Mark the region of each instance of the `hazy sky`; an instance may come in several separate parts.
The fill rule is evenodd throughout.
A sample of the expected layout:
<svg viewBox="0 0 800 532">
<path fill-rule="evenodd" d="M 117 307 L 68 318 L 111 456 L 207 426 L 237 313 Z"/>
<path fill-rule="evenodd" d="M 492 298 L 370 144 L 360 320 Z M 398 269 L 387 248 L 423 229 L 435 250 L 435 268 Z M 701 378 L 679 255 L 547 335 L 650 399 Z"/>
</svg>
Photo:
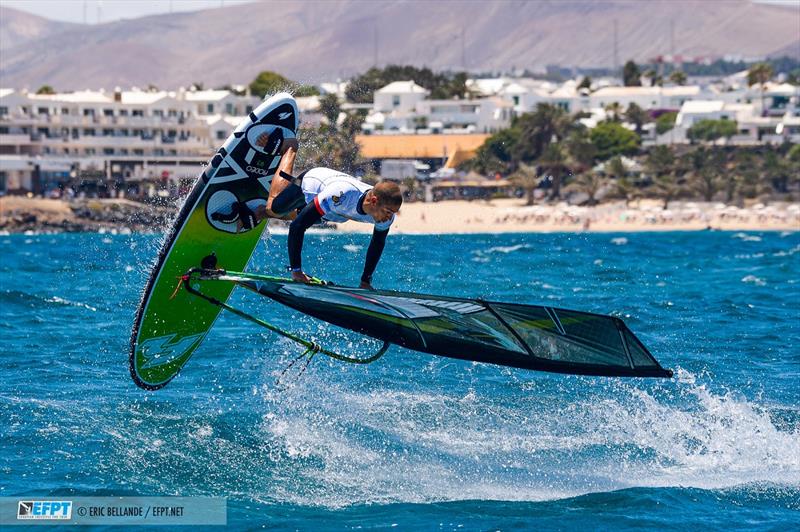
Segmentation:
<svg viewBox="0 0 800 532">
<path fill-rule="evenodd" d="M 183 11 L 192 11 L 251 2 L 256 0 L 0 0 L 3 6 L 21 10 L 53 20 L 68 22 L 95 24 L 99 22 L 111 22 L 124 18 L 131 19 L 149 15 Z"/>
</svg>

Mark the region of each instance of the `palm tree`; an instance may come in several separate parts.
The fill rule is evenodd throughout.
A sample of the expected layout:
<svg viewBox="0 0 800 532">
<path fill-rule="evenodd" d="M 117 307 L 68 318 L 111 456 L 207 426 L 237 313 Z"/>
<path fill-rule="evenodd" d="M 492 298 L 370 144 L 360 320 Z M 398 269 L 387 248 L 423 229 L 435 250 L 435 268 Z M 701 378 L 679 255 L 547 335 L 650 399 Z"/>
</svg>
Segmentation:
<svg viewBox="0 0 800 532">
<path fill-rule="evenodd" d="M 661 196 L 664 202 L 663 207 L 666 210 L 670 201 L 676 197 L 681 192 L 682 188 L 676 174 L 675 157 L 671 149 L 667 146 L 660 145 L 653 148 L 648 155 L 645 165 L 653 174 L 656 189 Z"/>
<path fill-rule="evenodd" d="M 562 109 L 552 104 L 538 104 L 535 111 L 521 116 L 512 127 L 517 127 L 520 133 L 519 140 L 513 148 L 512 156 L 515 161 L 532 161 L 541 157 L 549 143 L 561 141 L 570 131 L 572 124 L 571 117 Z"/>
<path fill-rule="evenodd" d="M 772 66 L 770 64 L 761 62 L 763 63 L 758 63 L 752 66 L 748 72 L 748 85 L 752 86 L 757 84 L 760 86 L 761 94 L 761 101 L 762 117 L 765 113 L 764 98 L 765 89 L 765 85 L 772 77 L 774 73 Z"/>
<path fill-rule="evenodd" d="M 627 207 L 632 199 L 639 196 L 638 191 L 628 177 L 628 172 L 620 156 L 616 156 L 605 163 L 605 171 L 606 175 L 615 178 L 615 185 L 617 190 L 624 198 Z"/>
<path fill-rule="evenodd" d="M 681 86 L 685 84 L 687 80 L 687 77 L 685 73 L 679 70 L 675 70 L 670 74 L 669 79 L 674 83 Z"/>
<path fill-rule="evenodd" d="M 708 202 L 712 200 L 719 188 L 719 171 L 724 163 L 721 150 L 707 150 L 701 147 L 687 155 L 688 165 L 691 169 L 691 175 L 693 179 L 693 186 L 702 196 L 704 200 Z"/>
<path fill-rule="evenodd" d="M 538 162 L 540 168 L 550 176 L 552 185 L 550 190 L 549 199 L 553 200 L 560 197 L 560 191 L 562 183 L 562 176 L 569 170 L 566 165 L 567 159 L 560 144 L 554 143 L 547 146 Z"/>
<path fill-rule="evenodd" d="M 526 205 L 530 206 L 534 204 L 534 192 L 539 183 L 538 173 L 536 167 L 521 163 L 520 164 L 518 170 L 510 176 L 512 182 L 516 186 L 525 190 L 526 194 Z"/>
<path fill-rule="evenodd" d="M 626 116 L 627 120 L 635 125 L 636 129 L 636 132 L 640 137 L 642 134 L 644 124 L 650 121 L 650 117 L 649 113 L 633 102 L 631 102 L 626 112 Z"/>
<path fill-rule="evenodd" d="M 616 101 L 612 103 L 605 106 L 605 110 L 611 113 L 610 121 L 615 122 L 620 122 L 620 116 L 622 113 L 622 106 Z"/>
<path fill-rule="evenodd" d="M 598 202 L 596 198 L 597 192 L 607 183 L 607 179 L 606 179 L 598 173 L 591 170 L 577 175 L 573 183 L 569 188 L 573 188 L 581 191 L 587 194 L 589 198 L 587 202 L 589 206 L 595 206 Z"/>
</svg>

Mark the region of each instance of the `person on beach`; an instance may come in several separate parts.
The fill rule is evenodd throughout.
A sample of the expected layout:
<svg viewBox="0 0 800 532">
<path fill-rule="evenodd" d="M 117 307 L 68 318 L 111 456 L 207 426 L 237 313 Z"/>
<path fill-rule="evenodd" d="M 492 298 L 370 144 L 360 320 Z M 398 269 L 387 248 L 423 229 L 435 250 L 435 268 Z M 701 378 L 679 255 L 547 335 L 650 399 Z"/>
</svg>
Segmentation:
<svg viewBox="0 0 800 532">
<path fill-rule="evenodd" d="M 296 177 L 292 175 L 297 149 L 296 139 L 285 139 L 291 141 L 282 146 L 282 158 L 271 183 L 267 203 L 251 211 L 244 202 L 233 204 L 231 216 L 238 216 L 237 226 L 241 229 L 251 229 L 262 220 L 270 217 L 291 220 L 288 239 L 289 268 L 293 280 L 306 283 L 312 280 L 302 269 L 301 259 L 304 234 L 311 226 L 325 221 L 338 222 L 353 220 L 374 225 L 371 241 L 368 247 L 360 284 L 361 288 L 372 289 L 372 277 L 384 249 L 388 232 L 402 204 L 402 195 L 399 187 L 396 183 L 385 181 L 372 186 L 340 171 L 322 167 L 306 170 Z M 259 138 L 258 142 L 267 142 L 268 138 Z"/>
</svg>

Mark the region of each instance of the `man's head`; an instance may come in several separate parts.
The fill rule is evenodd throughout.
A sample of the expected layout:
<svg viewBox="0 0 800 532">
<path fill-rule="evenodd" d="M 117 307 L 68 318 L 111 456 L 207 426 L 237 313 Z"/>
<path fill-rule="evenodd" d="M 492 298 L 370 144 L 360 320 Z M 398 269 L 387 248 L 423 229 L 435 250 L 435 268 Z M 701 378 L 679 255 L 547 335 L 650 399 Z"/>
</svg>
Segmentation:
<svg viewBox="0 0 800 532">
<path fill-rule="evenodd" d="M 400 188 L 396 183 L 389 181 L 382 181 L 377 184 L 370 190 L 365 199 L 363 206 L 365 212 L 370 215 L 378 222 L 384 222 L 388 220 L 399 211 L 403 200 Z"/>
</svg>

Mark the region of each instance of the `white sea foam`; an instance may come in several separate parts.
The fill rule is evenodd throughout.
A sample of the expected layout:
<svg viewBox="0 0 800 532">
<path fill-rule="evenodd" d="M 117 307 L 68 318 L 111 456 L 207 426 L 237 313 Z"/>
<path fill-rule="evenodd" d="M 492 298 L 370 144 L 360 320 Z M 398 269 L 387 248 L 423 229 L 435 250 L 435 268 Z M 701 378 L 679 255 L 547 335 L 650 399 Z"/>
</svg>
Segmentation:
<svg viewBox="0 0 800 532">
<path fill-rule="evenodd" d="M 359 245 L 350 244 L 346 244 L 342 246 L 344 250 L 349 252 L 352 253 L 356 253 L 360 252 L 363 248 L 363 246 Z"/>
<path fill-rule="evenodd" d="M 766 281 L 760 278 L 753 275 L 747 275 L 741 279 L 741 282 L 753 284 L 757 286 L 764 286 L 767 284 Z"/>
<path fill-rule="evenodd" d="M 786 251 L 780 251 L 773 254 L 773 256 L 778 257 L 790 256 L 800 252 L 800 245 L 798 245 Z"/>
<path fill-rule="evenodd" d="M 505 246 L 498 246 L 492 247 L 482 252 L 485 253 L 502 253 L 506 254 L 511 253 L 517 251 L 521 249 L 526 249 L 532 247 L 527 244 L 517 244 L 519 245 Z"/>
<path fill-rule="evenodd" d="M 353 504 L 475 499 L 490 500 L 538 501 L 636 486 L 688 486 L 709 489 L 725 488 L 753 482 L 800 483 L 800 428 L 778 430 L 766 409 L 732 393 L 714 393 L 692 373 L 679 370 L 676 379 L 657 395 L 625 382 L 570 404 L 551 405 L 544 396 L 537 399 L 538 384 L 515 403 L 504 404 L 470 388 L 462 396 L 433 392 L 390 390 L 355 392 L 333 386 L 322 392 L 314 384 L 294 391 L 292 400 L 265 388 L 261 391 L 273 406 L 282 401 L 283 411 L 265 416 L 263 428 L 294 462 L 297 474 L 324 483 L 323 492 L 283 492 L 281 498 L 293 503 L 337 507 Z M 314 394 L 313 409 L 305 405 L 309 393 Z"/>
<path fill-rule="evenodd" d="M 748 242 L 758 242 L 762 241 L 762 237 L 755 235 L 750 235 L 746 233 L 740 232 L 733 235 L 732 238 L 737 238 L 743 241 Z"/>
<path fill-rule="evenodd" d="M 53 303 L 57 303 L 65 305 L 85 308 L 93 312 L 97 312 L 97 308 L 91 306 L 87 304 L 79 302 L 75 302 L 62 298 L 58 296 L 55 296 L 45 299 L 45 301 Z"/>
<path fill-rule="evenodd" d="M 614 244 L 619 246 L 628 244 L 628 239 L 624 237 L 619 237 L 615 238 L 612 238 L 610 242 Z"/>
</svg>

